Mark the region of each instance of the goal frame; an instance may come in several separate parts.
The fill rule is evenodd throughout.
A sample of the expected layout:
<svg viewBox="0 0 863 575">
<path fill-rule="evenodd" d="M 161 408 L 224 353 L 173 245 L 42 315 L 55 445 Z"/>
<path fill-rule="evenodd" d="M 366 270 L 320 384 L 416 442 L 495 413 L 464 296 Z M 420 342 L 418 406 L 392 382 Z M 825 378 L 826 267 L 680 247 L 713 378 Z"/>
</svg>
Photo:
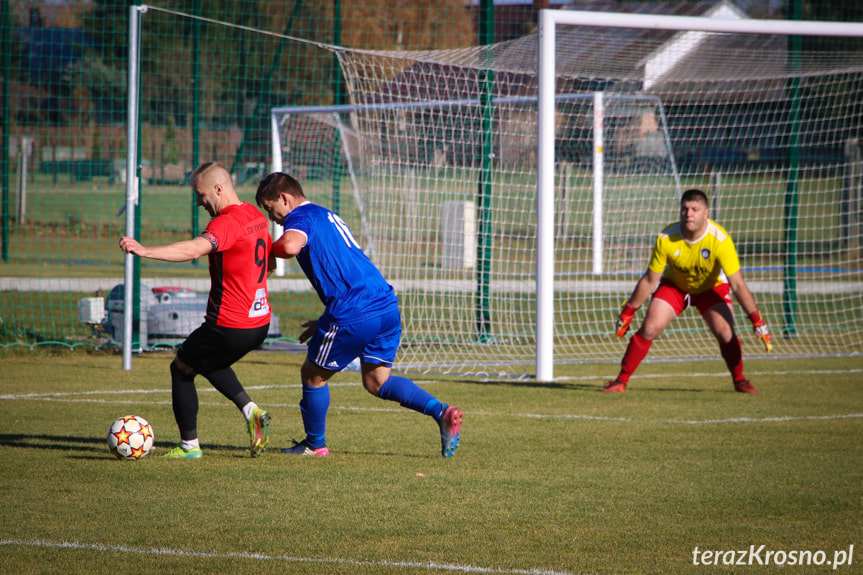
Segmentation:
<svg viewBox="0 0 863 575">
<path fill-rule="evenodd" d="M 701 17 L 657 16 L 558 10 L 540 10 L 537 40 L 538 53 L 534 71 L 538 82 L 537 131 L 536 227 L 535 298 L 536 327 L 535 336 L 535 378 L 540 381 L 553 381 L 555 269 L 554 239 L 555 167 L 555 101 L 560 95 L 555 94 L 555 47 L 557 26 L 591 26 L 595 27 L 655 29 L 717 33 L 736 33 L 797 36 L 863 37 L 863 23 L 851 24 L 825 22 L 761 20 L 725 20 Z M 148 6 L 129 6 L 128 116 L 126 162 L 127 171 L 125 212 L 127 236 L 137 236 L 135 216 L 139 193 L 138 128 L 139 29 L 141 16 L 148 11 Z M 124 259 L 126 284 L 136 288 L 125 291 L 126 308 L 135 310 L 134 296 L 140 281 L 136 258 L 127 253 Z M 135 313 L 124 316 L 123 368 L 131 369 L 133 321 Z M 796 281 L 792 278 L 784 283 L 783 293 L 796 294 Z M 786 306 L 786 314 L 793 318 L 795 301 Z M 793 252 L 786 260 L 787 264 L 796 265 Z M 788 177 L 789 187 L 797 182 L 795 177 Z M 794 336 L 793 323 L 786 333 Z M 594 154 L 601 153 L 601 149 L 595 149 Z"/>
<path fill-rule="evenodd" d="M 753 19 L 740 19 L 734 20 L 703 17 L 647 15 L 620 13 L 541 9 L 538 20 L 538 58 L 536 67 L 538 87 L 537 191 L 536 195 L 537 215 L 536 308 L 536 341 L 535 376 L 538 381 L 552 381 L 554 377 L 554 244 L 555 130 L 556 38 L 557 25 L 666 30 L 684 32 L 692 31 L 699 32 L 802 36 L 863 37 L 863 23 L 847 23 Z M 593 156 L 601 158 L 602 150 L 595 147 Z"/>
</svg>

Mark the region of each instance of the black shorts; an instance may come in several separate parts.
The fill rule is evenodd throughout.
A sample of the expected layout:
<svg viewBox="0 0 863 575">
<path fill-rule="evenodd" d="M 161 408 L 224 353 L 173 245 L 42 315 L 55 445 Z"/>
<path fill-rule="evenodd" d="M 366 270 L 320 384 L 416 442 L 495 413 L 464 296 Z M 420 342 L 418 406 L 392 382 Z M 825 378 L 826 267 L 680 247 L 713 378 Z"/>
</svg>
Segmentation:
<svg viewBox="0 0 863 575">
<path fill-rule="evenodd" d="M 193 369 L 196 373 L 204 375 L 230 366 L 249 352 L 261 346 L 267 336 L 269 325 L 248 329 L 230 328 L 204 323 L 194 331 L 187 338 L 177 349 L 177 357 L 180 361 Z"/>
</svg>

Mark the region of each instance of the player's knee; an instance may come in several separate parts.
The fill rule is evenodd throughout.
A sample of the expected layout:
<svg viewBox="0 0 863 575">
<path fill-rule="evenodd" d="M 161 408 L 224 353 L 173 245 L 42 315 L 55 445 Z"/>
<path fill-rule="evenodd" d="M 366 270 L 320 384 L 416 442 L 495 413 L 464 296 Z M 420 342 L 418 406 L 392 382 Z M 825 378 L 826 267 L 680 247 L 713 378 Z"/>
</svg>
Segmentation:
<svg viewBox="0 0 863 575">
<path fill-rule="evenodd" d="M 378 397 L 382 386 L 384 382 L 378 381 L 377 379 L 367 378 L 363 378 L 363 384 L 364 388 L 372 395 Z"/>
<path fill-rule="evenodd" d="M 709 324 L 710 329 L 717 341 L 721 344 L 726 344 L 732 340 L 735 336 L 735 331 L 732 324 L 722 321 L 714 321 Z"/>
<path fill-rule="evenodd" d="M 642 325 L 637 333 L 645 340 L 651 341 L 657 337 L 661 334 L 662 330 L 651 329 L 650 326 Z"/>
<path fill-rule="evenodd" d="M 379 373 L 379 371 L 375 369 L 371 369 L 369 365 L 365 364 L 363 367 L 362 382 L 365 389 L 374 396 L 378 397 L 381 389 L 386 380 L 381 377 L 383 374 Z"/>
<path fill-rule="evenodd" d="M 378 397 L 380 393 L 380 390 L 389 378 L 391 373 L 391 368 L 383 364 L 377 364 L 362 362 L 362 380 L 364 388 L 371 394 Z"/>
<path fill-rule="evenodd" d="M 170 365 L 171 372 L 174 373 L 175 371 L 183 374 L 187 376 L 194 376 L 196 373 L 194 369 L 183 362 L 179 358 L 175 358 Z"/>
<path fill-rule="evenodd" d="M 714 335 L 717 341 L 720 345 L 726 345 L 733 341 L 736 337 L 735 331 L 731 330 L 727 330 L 729 331 L 715 332 L 714 331 Z"/>
<path fill-rule="evenodd" d="M 306 359 L 300 370 L 300 377 L 304 385 L 311 387 L 321 387 L 327 384 L 331 376 L 334 372 L 320 368 Z"/>
</svg>

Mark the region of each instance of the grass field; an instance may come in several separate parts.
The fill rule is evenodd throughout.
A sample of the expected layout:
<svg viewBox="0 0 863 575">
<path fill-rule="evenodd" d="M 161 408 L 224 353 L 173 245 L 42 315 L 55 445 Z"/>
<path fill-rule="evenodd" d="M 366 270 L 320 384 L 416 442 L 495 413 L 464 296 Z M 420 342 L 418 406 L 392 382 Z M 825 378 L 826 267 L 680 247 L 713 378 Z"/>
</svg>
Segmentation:
<svg viewBox="0 0 863 575">
<path fill-rule="evenodd" d="M 199 431 L 205 455 L 200 461 L 165 461 L 159 456 L 179 439 L 170 406 L 167 353 L 135 356 L 132 371 L 122 371 L 120 356 L 69 350 L 58 354 L 0 350 L 0 570 L 4 573 L 293 573 L 316 574 L 500 573 L 827 573 L 835 570 L 825 562 L 846 557 L 835 573 L 859 573 L 863 562 L 863 394 L 861 357 L 746 362 L 747 372 L 761 393 L 753 397 L 735 393 L 720 362 L 645 363 L 625 395 L 608 396 L 598 392 L 603 380 L 616 374 L 615 364 L 557 366 L 553 385 L 521 380 L 423 376 L 417 380 L 434 395 L 465 410 L 461 448 L 451 460 L 442 460 L 436 426 L 429 419 L 367 395 L 354 372 L 334 378 L 328 433 L 330 458 L 288 457 L 272 449 L 258 459 L 249 458 L 244 423 L 233 405 L 200 380 Z M 273 413 L 272 446 L 278 449 L 301 437 L 297 354 L 256 351 L 236 366 L 253 399 Z M 117 461 L 108 453 L 104 438 L 111 420 L 130 412 L 145 416 L 155 428 L 157 449 L 142 461 Z M 724 566 L 693 566 L 693 550 L 740 551 L 761 547 L 776 554 L 770 565 Z M 813 565 L 790 565 L 791 551 Z"/>
</svg>

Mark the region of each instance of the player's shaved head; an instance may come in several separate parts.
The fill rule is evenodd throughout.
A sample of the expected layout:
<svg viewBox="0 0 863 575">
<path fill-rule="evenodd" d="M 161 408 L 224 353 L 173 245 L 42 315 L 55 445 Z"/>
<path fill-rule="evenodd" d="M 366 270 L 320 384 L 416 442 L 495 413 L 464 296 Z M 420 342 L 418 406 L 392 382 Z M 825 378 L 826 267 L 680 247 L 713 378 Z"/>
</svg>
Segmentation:
<svg viewBox="0 0 863 575">
<path fill-rule="evenodd" d="M 190 183 L 193 188 L 200 182 L 203 186 L 212 186 L 218 184 L 227 184 L 231 183 L 230 173 L 222 165 L 215 161 L 210 161 L 202 164 L 193 171 L 190 177 Z"/>
<path fill-rule="evenodd" d="M 243 203 L 238 196 L 233 184 L 230 173 L 218 162 L 211 161 L 200 165 L 192 173 L 190 177 L 191 188 L 196 198 L 197 205 L 202 206 L 211 216 L 215 217 L 226 207 Z"/>
</svg>

